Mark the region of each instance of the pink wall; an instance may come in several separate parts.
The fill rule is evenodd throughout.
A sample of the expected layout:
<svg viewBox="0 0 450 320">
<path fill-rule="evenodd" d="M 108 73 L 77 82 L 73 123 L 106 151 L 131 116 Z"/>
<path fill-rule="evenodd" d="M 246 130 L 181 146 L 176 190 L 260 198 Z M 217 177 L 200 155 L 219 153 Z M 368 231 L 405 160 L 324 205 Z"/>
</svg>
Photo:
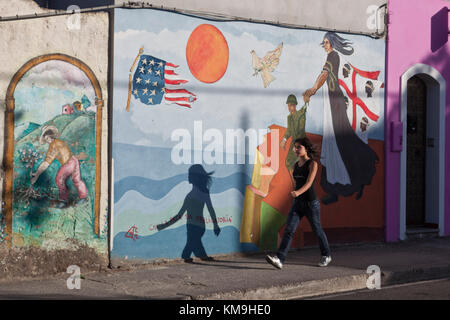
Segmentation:
<svg viewBox="0 0 450 320">
<path fill-rule="evenodd" d="M 399 121 L 401 113 L 400 107 L 401 85 L 400 81 L 402 74 L 415 64 L 422 63 L 430 66 L 439 71 L 446 81 L 446 95 L 445 172 L 445 194 L 449 195 L 450 191 L 450 135 L 450 42 L 445 43 L 448 39 L 448 22 L 446 23 L 448 16 L 447 7 L 450 7 L 450 2 L 442 0 L 388 0 L 389 20 L 386 59 L 386 123 L 385 127 L 386 165 L 386 186 L 385 190 L 386 208 L 386 241 L 397 241 L 399 237 L 399 205 L 400 187 L 399 183 L 400 171 L 400 152 L 391 152 L 391 129 L 390 125 L 391 121 Z M 450 196 L 445 196 L 444 202 L 445 218 L 445 235 L 450 235 Z M 439 27 L 432 32 L 432 21 L 434 26 Z"/>
</svg>

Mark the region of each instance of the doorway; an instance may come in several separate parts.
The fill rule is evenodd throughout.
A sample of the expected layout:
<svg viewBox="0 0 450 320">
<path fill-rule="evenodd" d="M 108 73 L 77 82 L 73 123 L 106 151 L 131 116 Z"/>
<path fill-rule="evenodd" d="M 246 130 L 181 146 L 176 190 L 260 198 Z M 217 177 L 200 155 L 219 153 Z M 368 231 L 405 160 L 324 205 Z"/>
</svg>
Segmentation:
<svg viewBox="0 0 450 320">
<path fill-rule="evenodd" d="M 406 225 L 408 229 L 413 228 L 425 227 L 425 181 L 426 175 L 425 171 L 426 149 L 425 145 L 426 137 L 426 83 L 417 76 L 414 76 L 407 81 L 407 143 L 406 194 Z"/>
<path fill-rule="evenodd" d="M 403 149 L 401 153 L 400 192 L 400 239 L 402 240 L 417 232 L 424 234 L 430 232 L 442 236 L 444 231 L 444 189 L 445 115 L 445 81 L 438 71 L 430 66 L 422 64 L 416 64 L 403 74 L 401 78 L 402 93 L 401 98 L 401 120 L 403 124 L 403 136 L 402 141 Z"/>
</svg>

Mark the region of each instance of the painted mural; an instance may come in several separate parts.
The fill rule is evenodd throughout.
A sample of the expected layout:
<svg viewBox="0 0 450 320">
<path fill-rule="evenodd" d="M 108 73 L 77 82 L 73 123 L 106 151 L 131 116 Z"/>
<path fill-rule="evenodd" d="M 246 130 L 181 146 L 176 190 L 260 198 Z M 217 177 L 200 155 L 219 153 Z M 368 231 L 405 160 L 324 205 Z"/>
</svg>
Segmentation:
<svg viewBox="0 0 450 320">
<path fill-rule="evenodd" d="M 166 258 L 180 258 L 189 261 L 193 258 L 210 259 L 212 255 L 276 248 L 292 202 L 290 169 L 296 161 L 291 145 L 296 138 L 308 136 L 319 151 L 319 173 L 314 185 L 322 204 L 322 223 L 331 242 L 370 240 L 381 240 L 384 224 L 383 190 L 384 186 L 384 42 L 367 37 L 311 30 L 299 30 L 242 22 L 216 22 L 155 10 L 131 10 L 117 9 L 115 25 L 113 147 L 113 232 L 112 259 L 139 260 Z M 302 221 L 292 247 L 300 247 L 315 242 L 308 224 Z"/>
<path fill-rule="evenodd" d="M 95 230 L 96 168 L 96 150 L 97 122 L 96 92 L 92 83 L 83 71 L 73 64 L 68 57 L 67 61 L 51 60 L 36 63 L 23 74 L 15 85 L 14 96 L 14 143 L 12 159 L 13 165 L 11 242 L 15 246 L 37 246 L 47 249 L 69 248 L 74 245 L 86 243 L 102 251 L 106 250 L 105 240 L 100 238 Z"/>
</svg>

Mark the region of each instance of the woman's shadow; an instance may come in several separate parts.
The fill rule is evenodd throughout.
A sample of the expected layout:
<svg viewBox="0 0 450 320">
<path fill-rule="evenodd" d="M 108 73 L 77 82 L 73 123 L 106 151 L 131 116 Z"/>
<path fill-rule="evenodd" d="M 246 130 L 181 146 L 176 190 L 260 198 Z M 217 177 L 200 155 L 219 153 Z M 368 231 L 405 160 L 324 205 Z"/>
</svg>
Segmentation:
<svg viewBox="0 0 450 320">
<path fill-rule="evenodd" d="M 211 202 L 209 190 L 212 180 L 211 176 L 213 172 L 207 173 L 202 165 L 197 164 L 190 166 L 188 173 L 188 182 L 192 185 L 192 189 L 186 196 L 183 204 L 177 215 L 172 218 L 167 222 L 162 224 L 157 225 L 158 231 L 168 227 L 181 219 L 187 210 L 187 241 L 182 254 L 182 258 L 187 262 L 192 262 L 191 253 L 203 260 L 213 260 L 213 258 L 208 256 L 202 243 L 201 239 L 205 233 L 206 229 L 205 219 L 203 215 L 204 206 L 206 205 L 210 214 L 212 223 L 214 224 L 214 232 L 217 237 L 220 233 L 220 228 L 218 224 L 215 212 Z"/>
</svg>

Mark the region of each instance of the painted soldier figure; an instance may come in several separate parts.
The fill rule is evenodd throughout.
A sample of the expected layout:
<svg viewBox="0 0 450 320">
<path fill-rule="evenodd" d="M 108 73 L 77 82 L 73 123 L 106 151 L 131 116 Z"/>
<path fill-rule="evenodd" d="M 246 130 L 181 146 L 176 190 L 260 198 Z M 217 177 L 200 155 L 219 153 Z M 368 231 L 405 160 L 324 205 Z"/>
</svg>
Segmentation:
<svg viewBox="0 0 450 320">
<path fill-rule="evenodd" d="M 303 138 L 307 135 L 305 133 L 306 115 L 307 107 L 306 105 L 299 110 L 296 110 L 297 103 L 297 99 L 294 94 L 290 94 L 287 99 L 286 103 L 288 107 L 290 113 L 287 118 L 287 129 L 283 138 L 281 142 L 281 148 L 285 149 L 287 140 L 292 137 L 290 145 L 288 147 L 289 152 L 286 158 L 286 166 L 289 171 L 292 170 L 293 166 L 297 161 L 298 159 L 291 146 L 296 139 Z"/>
</svg>

